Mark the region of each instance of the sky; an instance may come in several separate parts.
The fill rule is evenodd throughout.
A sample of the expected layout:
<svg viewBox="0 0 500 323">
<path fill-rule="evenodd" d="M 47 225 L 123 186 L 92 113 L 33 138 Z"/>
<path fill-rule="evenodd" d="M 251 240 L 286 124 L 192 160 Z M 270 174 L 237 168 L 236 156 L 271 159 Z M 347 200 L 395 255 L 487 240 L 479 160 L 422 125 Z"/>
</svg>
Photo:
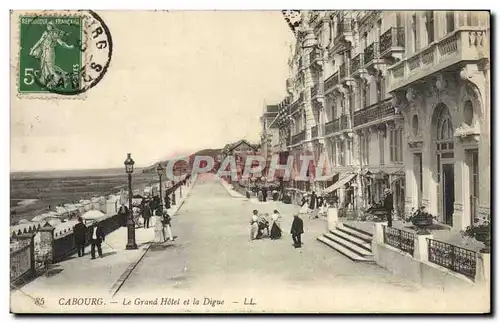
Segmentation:
<svg viewBox="0 0 500 323">
<path fill-rule="evenodd" d="M 170 156 L 181 155 L 207 148 L 222 148 L 225 144 L 244 138 L 253 142 L 259 142 L 260 125 L 259 118 L 263 111 L 264 103 L 277 103 L 285 97 L 285 82 L 288 75 L 287 62 L 293 37 L 280 11 L 207 12 L 104 11 L 98 13 L 110 29 L 114 47 L 110 66 L 104 78 L 81 99 L 27 99 L 11 95 L 11 171 L 105 168 L 121 167 L 129 151 L 138 166 L 146 166 Z M 17 67 L 11 63 L 11 84 L 15 92 Z"/>
</svg>

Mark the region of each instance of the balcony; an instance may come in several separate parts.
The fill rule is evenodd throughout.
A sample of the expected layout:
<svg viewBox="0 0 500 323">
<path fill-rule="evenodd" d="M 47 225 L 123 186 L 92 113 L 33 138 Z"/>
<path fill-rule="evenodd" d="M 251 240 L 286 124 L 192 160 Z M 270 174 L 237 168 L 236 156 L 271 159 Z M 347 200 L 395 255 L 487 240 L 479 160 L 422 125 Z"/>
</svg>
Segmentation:
<svg viewBox="0 0 500 323">
<path fill-rule="evenodd" d="M 311 138 L 317 138 L 319 133 L 319 130 L 318 132 L 319 127 L 320 126 L 316 125 L 315 126 L 311 128 Z"/>
<path fill-rule="evenodd" d="M 340 130 L 340 118 L 337 118 L 325 124 L 325 136 L 330 134 L 339 132 Z"/>
<path fill-rule="evenodd" d="M 364 53 L 364 64 L 365 68 L 372 66 L 375 63 L 379 56 L 379 43 L 377 42 L 373 42 L 372 44 L 365 48 Z"/>
<path fill-rule="evenodd" d="M 293 114 L 300 109 L 300 104 L 299 99 L 295 100 L 290 106 L 290 114 Z"/>
<path fill-rule="evenodd" d="M 324 85 L 325 93 L 330 91 L 339 84 L 339 76 L 338 72 L 336 72 L 326 80 L 325 81 Z"/>
<path fill-rule="evenodd" d="M 347 60 L 347 62 L 342 64 L 339 68 L 339 72 L 340 82 L 343 82 L 349 79 L 350 79 L 351 71 L 350 60 Z"/>
<path fill-rule="evenodd" d="M 303 68 L 302 58 L 299 58 L 298 63 L 298 71 L 301 71 Z"/>
<path fill-rule="evenodd" d="M 390 80 L 388 91 L 393 91 L 401 89 L 418 80 L 424 78 L 441 70 L 446 69 L 462 61 L 472 62 L 489 57 L 489 40 L 483 27 L 462 27 L 451 34 L 431 44 L 425 48 L 411 56 L 389 67 Z"/>
<path fill-rule="evenodd" d="M 317 65 L 317 66 L 321 66 L 322 64 L 322 54 L 320 49 L 318 48 L 314 48 L 309 54 L 309 61 L 311 66 L 313 67 Z"/>
<path fill-rule="evenodd" d="M 363 68 L 364 64 L 364 53 L 360 53 L 353 58 L 351 60 L 351 74 L 354 75 L 355 75 Z"/>
<path fill-rule="evenodd" d="M 295 145 L 305 140 L 306 131 L 302 131 L 292 136 L 291 143 L 291 145 Z"/>
<path fill-rule="evenodd" d="M 353 23 L 354 23 L 353 19 L 347 18 L 341 19 L 337 26 L 337 33 L 335 37 L 335 41 L 339 41 L 343 38 L 352 36 L 353 28 Z"/>
<path fill-rule="evenodd" d="M 385 58 L 392 57 L 396 59 L 401 60 L 404 52 L 405 40 L 405 32 L 404 27 L 392 27 L 380 36 L 380 57 Z"/>
<path fill-rule="evenodd" d="M 313 98 L 313 99 L 322 97 L 322 94 L 320 90 L 320 85 L 321 84 L 317 83 L 311 88 L 311 98 Z"/>
<path fill-rule="evenodd" d="M 363 109 L 354 112 L 354 127 L 359 127 L 373 123 L 377 121 L 383 122 L 383 119 L 395 115 L 395 110 L 390 99 L 382 101 Z"/>
</svg>

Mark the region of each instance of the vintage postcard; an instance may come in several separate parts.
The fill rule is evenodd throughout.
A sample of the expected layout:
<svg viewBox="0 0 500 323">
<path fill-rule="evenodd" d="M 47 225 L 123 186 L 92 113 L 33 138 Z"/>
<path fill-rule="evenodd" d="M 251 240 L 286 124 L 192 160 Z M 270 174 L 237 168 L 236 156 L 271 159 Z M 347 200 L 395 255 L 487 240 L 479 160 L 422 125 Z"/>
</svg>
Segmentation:
<svg viewBox="0 0 500 323">
<path fill-rule="evenodd" d="M 491 281 L 490 104 L 490 11 L 383 11 L 351 10 L 213 11 L 149 11 L 35 10 L 10 12 L 11 39 L 10 258 L 10 310 L 17 313 L 490 313 Z"/>
</svg>

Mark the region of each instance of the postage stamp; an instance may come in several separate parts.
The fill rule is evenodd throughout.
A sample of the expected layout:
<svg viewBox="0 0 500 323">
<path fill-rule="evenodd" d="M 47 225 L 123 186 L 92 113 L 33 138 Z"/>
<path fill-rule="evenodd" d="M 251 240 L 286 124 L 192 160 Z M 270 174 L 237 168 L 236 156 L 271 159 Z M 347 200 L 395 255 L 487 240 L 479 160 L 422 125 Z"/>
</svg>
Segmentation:
<svg viewBox="0 0 500 323">
<path fill-rule="evenodd" d="M 112 53 L 112 42 L 109 30 L 100 17 L 92 11 L 78 10 L 80 11 L 51 11 L 29 12 L 22 13 L 17 16 L 18 24 L 18 33 L 17 92 L 22 97 L 49 98 L 60 97 L 79 97 L 99 82 L 106 72 L 110 62 Z"/>
</svg>

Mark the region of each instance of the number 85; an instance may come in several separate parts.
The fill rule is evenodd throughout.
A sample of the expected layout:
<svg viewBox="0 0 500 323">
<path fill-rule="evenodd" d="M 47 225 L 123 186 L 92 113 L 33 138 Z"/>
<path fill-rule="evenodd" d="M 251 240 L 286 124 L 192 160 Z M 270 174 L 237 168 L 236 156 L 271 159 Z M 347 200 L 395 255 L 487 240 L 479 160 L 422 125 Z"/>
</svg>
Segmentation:
<svg viewBox="0 0 500 323">
<path fill-rule="evenodd" d="M 35 79 L 35 77 L 39 77 L 40 70 L 35 70 L 32 68 L 25 68 L 24 72 L 24 76 L 23 80 L 24 84 L 28 85 L 32 85 L 34 83 Z"/>
</svg>

